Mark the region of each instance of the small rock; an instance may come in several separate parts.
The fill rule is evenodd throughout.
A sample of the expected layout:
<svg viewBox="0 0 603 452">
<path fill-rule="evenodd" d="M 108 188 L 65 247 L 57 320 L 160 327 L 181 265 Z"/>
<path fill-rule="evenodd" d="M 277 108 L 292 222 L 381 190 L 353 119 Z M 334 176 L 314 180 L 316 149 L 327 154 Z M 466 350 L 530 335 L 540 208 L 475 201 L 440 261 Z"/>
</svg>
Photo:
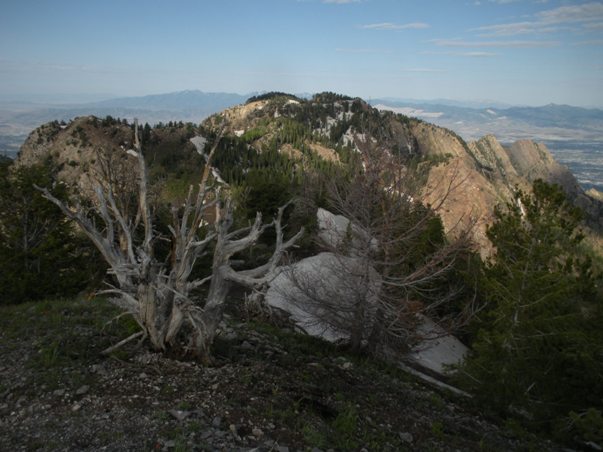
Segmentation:
<svg viewBox="0 0 603 452">
<path fill-rule="evenodd" d="M 58 397 L 62 397 L 65 393 L 65 389 L 58 389 L 54 391 L 53 390 L 53 395 Z"/>
<path fill-rule="evenodd" d="M 221 417 L 217 416 L 212 420 L 212 426 L 215 428 L 219 428 L 221 424 L 222 420 Z"/>
<path fill-rule="evenodd" d="M 176 444 L 174 440 L 169 440 L 164 442 L 164 447 L 168 448 L 173 448 L 177 445 Z"/>
<path fill-rule="evenodd" d="M 143 372 L 139 374 L 139 378 L 142 379 L 146 379 L 148 377 L 146 373 Z"/>
<path fill-rule="evenodd" d="M 400 432 L 399 434 L 399 438 L 403 441 L 410 444 L 414 442 L 413 441 L 414 439 L 412 434 L 407 432 Z"/>
<path fill-rule="evenodd" d="M 173 417 L 179 421 L 181 421 L 185 419 L 190 416 L 191 413 L 189 411 L 177 410 L 173 409 L 168 411 L 168 413 L 172 415 Z"/>
<path fill-rule="evenodd" d="M 589 447 L 593 450 L 598 451 L 602 451 L 603 449 L 601 446 L 591 441 L 589 441 L 584 444 Z"/>
<path fill-rule="evenodd" d="M 87 393 L 89 391 L 89 387 L 88 385 L 84 385 L 82 386 L 76 390 L 75 394 L 79 396 L 79 395 L 83 395 Z"/>
<path fill-rule="evenodd" d="M 79 411 L 81 408 L 81 404 L 80 404 L 77 403 L 72 406 L 72 411 L 75 412 Z"/>
<path fill-rule="evenodd" d="M 342 369 L 343 369 L 347 370 L 352 368 L 353 366 L 354 365 L 350 362 L 345 362 L 341 365 Z"/>
<path fill-rule="evenodd" d="M 256 427 L 252 429 L 252 435 L 257 438 L 261 438 L 264 434 L 262 430 L 261 429 Z"/>
<path fill-rule="evenodd" d="M 279 446 L 275 449 L 279 452 L 289 452 L 289 447 L 285 446 Z"/>
<path fill-rule="evenodd" d="M 236 437 L 237 434 L 237 429 L 235 425 L 236 424 L 230 424 L 229 429 Z"/>
<path fill-rule="evenodd" d="M 244 341 L 240 346 L 241 349 L 244 350 L 253 350 L 254 348 L 248 341 Z"/>
<path fill-rule="evenodd" d="M 222 337 L 225 339 L 225 340 L 231 342 L 237 339 L 238 336 L 236 332 L 232 331 L 227 333 Z"/>
</svg>

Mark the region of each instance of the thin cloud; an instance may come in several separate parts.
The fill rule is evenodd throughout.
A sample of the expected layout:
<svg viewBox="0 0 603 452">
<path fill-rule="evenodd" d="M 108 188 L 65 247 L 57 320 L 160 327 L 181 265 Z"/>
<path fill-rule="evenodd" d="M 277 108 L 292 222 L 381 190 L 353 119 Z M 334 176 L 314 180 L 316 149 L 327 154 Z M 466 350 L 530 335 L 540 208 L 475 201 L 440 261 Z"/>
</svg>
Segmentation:
<svg viewBox="0 0 603 452">
<path fill-rule="evenodd" d="M 424 68 L 404 68 L 400 71 L 407 73 L 444 73 L 448 71 L 442 69 Z"/>
<path fill-rule="evenodd" d="M 425 29 L 430 27 L 430 25 L 426 23 L 420 22 L 416 22 L 404 24 L 399 24 L 388 22 L 382 23 L 376 23 L 363 25 L 359 28 L 365 29 L 378 30 L 394 30 L 417 29 Z"/>
<path fill-rule="evenodd" d="M 571 31 L 575 32 L 582 31 L 594 31 L 603 29 L 603 3 L 588 3 L 583 5 L 564 6 L 538 12 L 533 16 L 533 20 L 520 22 L 515 22 L 478 27 L 469 31 L 476 31 L 481 32 L 480 37 L 497 37 L 512 36 L 530 34 L 542 34 L 563 31 Z"/>
<path fill-rule="evenodd" d="M 543 26 L 540 24 L 533 22 L 519 22 L 515 23 L 502 24 L 478 27 L 469 31 L 476 31 L 480 32 L 479 37 L 504 37 L 528 34 L 545 33 L 551 33 L 559 31 L 561 27 L 549 26 Z"/>
<path fill-rule="evenodd" d="M 603 20 L 603 3 L 596 3 L 594 2 L 580 5 L 568 6 L 564 6 L 540 12 L 536 14 L 537 18 L 544 23 L 554 24 L 563 23 L 588 22 L 601 21 Z"/>
<path fill-rule="evenodd" d="M 335 51 L 341 53 L 365 54 L 391 54 L 392 52 L 391 50 L 385 49 L 363 48 L 336 48 Z"/>
<path fill-rule="evenodd" d="M 596 40 L 590 40 L 580 41 L 575 43 L 576 46 L 603 46 L 603 39 L 598 39 Z"/>
<path fill-rule="evenodd" d="M 429 41 L 437 46 L 450 47 L 458 47 L 475 48 L 488 47 L 495 48 L 499 47 L 520 48 L 545 47 L 552 47 L 560 44 L 558 41 L 519 40 L 495 41 L 472 41 L 452 39 L 436 39 Z"/>
<path fill-rule="evenodd" d="M 497 56 L 498 54 L 492 52 L 488 52 L 477 51 L 473 52 L 456 52 L 455 55 L 460 56 L 475 58 L 484 58 Z"/>
<path fill-rule="evenodd" d="M 460 52 L 446 51 L 423 51 L 418 54 L 425 55 L 438 55 L 457 56 L 473 58 L 483 58 L 494 57 L 499 54 L 493 52 L 477 51 Z"/>
</svg>

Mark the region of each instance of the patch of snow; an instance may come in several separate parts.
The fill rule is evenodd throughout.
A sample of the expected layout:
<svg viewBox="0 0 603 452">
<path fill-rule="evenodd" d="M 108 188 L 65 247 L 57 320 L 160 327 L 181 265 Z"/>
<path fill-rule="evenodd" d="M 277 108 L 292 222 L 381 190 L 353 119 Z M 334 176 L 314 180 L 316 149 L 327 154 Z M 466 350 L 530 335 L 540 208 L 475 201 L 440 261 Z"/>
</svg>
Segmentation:
<svg viewBox="0 0 603 452">
<path fill-rule="evenodd" d="M 235 130 L 234 132 L 235 136 L 240 137 L 245 133 L 245 130 Z"/>
<path fill-rule="evenodd" d="M 196 150 L 199 155 L 204 155 L 204 150 L 207 143 L 207 139 L 200 135 L 199 135 L 192 137 L 189 141 L 195 146 Z"/>
<path fill-rule="evenodd" d="M 355 142 L 355 136 L 352 130 L 352 129 L 351 125 L 346 131 L 342 137 L 343 142 L 344 146 L 350 145 L 354 147 L 357 153 L 358 151 L 359 153 L 359 149 L 357 146 Z"/>
<path fill-rule="evenodd" d="M 447 374 L 447 366 L 458 364 L 464 359 L 468 352 L 468 348 L 456 338 L 449 334 L 432 320 L 420 314 L 420 322 L 417 333 L 422 336 L 423 340 L 411 350 L 409 357 L 418 364 L 441 374 Z"/>
<path fill-rule="evenodd" d="M 219 170 L 213 167 L 211 167 L 211 171 L 213 176 L 219 184 L 220 183 L 226 185 L 228 185 L 221 177 Z"/>
<path fill-rule="evenodd" d="M 353 115 L 353 113 L 349 111 L 347 112 L 346 112 L 342 110 L 337 113 L 337 120 L 342 121 L 346 121 L 350 119 Z"/>
<path fill-rule="evenodd" d="M 367 232 L 357 225 L 350 222 L 349 219 L 341 215 L 334 214 L 323 208 L 319 208 L 317 212 L 318 233 L 318 237 L 323 243 L 332 248 L 338 248 L 344 244 L 347 240 L 350 240 L 348 252 L 354 257 L 354 249 L 360 249 L 369 237 Z M 376 250 L 378 246 L 378 241 L 374 238 L 370 238 L 370 245 L 371 249 Z"/>
<path fill-rule="evenodd" d="M 353 324 L 351 304 L 357 297 L 358 289 L 367 285 L 360 259 L 341 256 L 330 253 L 322 253 L 302 260 L 290 266 L 280 268 L 279 275 L 271 282 L 264 299 L 268 305 L 282 310 L 290 314 L 296 325 L 308 334 L 332 342 L 348 339 L 348 335 L 344 328 L 338 329 L 322 319 L 330 314 L 330 310 L 322 310 L 316 300 L 328 300 L 329 308 L 333 308 L 334 304 L 341 304 L 341 309 L 336 309 L 341 317 L 339 324 Z M 374 306 L 380 285 L 380 277 L 372 268 L 368 303 Z M 366 325 L 367 334 L 371 328 L 369 321 Z"/>
<path fill-rule="evenodd" d="M 487 109 L 486 112 L 494 116 L 497 116 L 497 113 L 494 111 L 490 109 Z"/>
<path fill-rule="evenodd" d="M 300 104 L 300 102 L 296 100 L 290 99 L 285 103 L 288 104 Z"/>
</svg>

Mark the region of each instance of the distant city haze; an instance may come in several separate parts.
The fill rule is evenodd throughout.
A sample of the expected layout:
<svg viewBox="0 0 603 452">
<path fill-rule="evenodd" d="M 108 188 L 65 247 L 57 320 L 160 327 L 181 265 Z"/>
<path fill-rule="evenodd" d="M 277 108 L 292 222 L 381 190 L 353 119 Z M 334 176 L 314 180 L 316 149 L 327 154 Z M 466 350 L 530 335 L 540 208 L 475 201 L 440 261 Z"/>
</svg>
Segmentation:
<svg viewBox="0 0 603 452">
<path fill-rule="evenodd" d="M 95 102 L 114 97 L 147 95 L 192 89 L 210 92 L 246 93 L 275 90 L 296 93 L 333 91 L 367 99 L 389 97 L 400 98 L 469 100 L 518 105 L 566 104 L 585 107 L 603 107 L 603 2 L 511 0 L 415 1 L 389 0 L 330 0 L 120 1 L 86 2 L 71 0 L 48 2 L 4 0 L 0 6 L 0 102 L 68 103 Z"/>
</svg>

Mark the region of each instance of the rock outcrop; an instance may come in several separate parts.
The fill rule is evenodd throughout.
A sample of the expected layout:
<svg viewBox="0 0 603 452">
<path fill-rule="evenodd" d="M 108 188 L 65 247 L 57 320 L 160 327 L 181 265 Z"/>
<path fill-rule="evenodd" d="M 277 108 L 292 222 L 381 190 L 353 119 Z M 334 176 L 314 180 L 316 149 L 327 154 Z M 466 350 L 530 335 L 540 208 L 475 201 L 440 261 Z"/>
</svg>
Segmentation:
<svg viewBox="0 0 603 452">
<path fill-rule="evenodd" d="M 349 327 L 356 321 L 353 317 L 355 311 L 354 306 L 360 288 L 370 286 L 369 294 L 375 294 L 368 300 L 368 305 L 376 309 L 376 295 L 379 291 L 380 277 L 373 268 L 369 273 L 369 282 L 366 281 L 362 259 L 338 255 L 328 252 L 324 252 L 302 260 L 292 265 L 280 268 L 279 274 L 271 283 L 264 299 L 268 305 L 287 312 L 298 327 L 308 334 L 333 342 L 349 338 Z M 370 333 L 373 325 L 368 321 L 363 325 L 366 335 Z M 370 319 L 375 316 L 366 311 L 365 318 Z"/>
<path fill-rule="evenodd" d="M 91 116 L 77 118 L 67 124 L 61 124 L 55 121 L 44 125 L 34 130 L 22 146 L 15 164 L 25 166 L 51 159 L 59 170 L 59 178 L 69 186 L 73 191 L 91 197 L 92 188 L 90 176 L 109 169 L 117 174 L 118 170 L 130 176 L 137 174 L 137 161 L 127 154 L 126 150 L 132 147 L 132 130 L 129 126 L 116 122 L 109 124 L 105 124 L 99 119 Z"/>
</svg>

